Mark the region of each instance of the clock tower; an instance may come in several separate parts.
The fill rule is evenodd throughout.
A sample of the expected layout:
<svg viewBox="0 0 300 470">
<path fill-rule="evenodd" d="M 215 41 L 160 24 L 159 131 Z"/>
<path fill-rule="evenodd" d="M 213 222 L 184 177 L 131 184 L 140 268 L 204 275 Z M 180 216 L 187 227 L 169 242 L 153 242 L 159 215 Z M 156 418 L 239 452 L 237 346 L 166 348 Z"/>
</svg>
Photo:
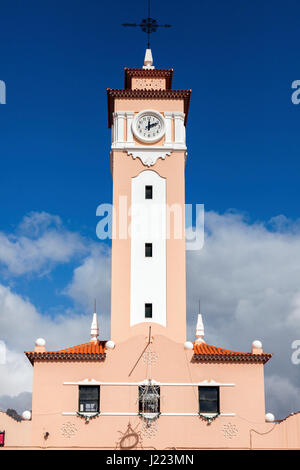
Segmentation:
<svg viewBox="0 0 300 470">
<path fill-rule="evenodd" d="M 164 335 L 177 342 L 184 342 L 186 338 L 186 272 L 185 249 L 185 176 L 186 148 L 185 133 L 191 90 L 172 90 L 173 69 L 154 69 L 151 50 L 147 48 L 143 68 L 125 68 L 125 89 L 107 89 L 109 126 L 111 130 L 111 169 L 113 180 L 113 205 L 114 209 L 112 251 L 111 314 L 111 337 L 113 341 L 120 342 L 138 334 L 148 335 L 150 325 L 152 334 Z"/>
</svg>

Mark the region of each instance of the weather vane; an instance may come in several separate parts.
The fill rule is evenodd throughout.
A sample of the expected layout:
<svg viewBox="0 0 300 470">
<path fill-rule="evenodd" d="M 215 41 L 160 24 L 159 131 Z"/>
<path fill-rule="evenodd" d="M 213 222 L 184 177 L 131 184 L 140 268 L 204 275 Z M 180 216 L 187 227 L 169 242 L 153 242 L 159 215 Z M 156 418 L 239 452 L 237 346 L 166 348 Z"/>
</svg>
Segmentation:
<svg viewBox="0 0 300 470">
<path fill-rule="evenodd" d="M 147 48 L 150 49 L 150 35 L 155 32 L 156 32 L 158 28 L 168 28 L 172 25 L 168 24 L 161 25 L 156 22 L 158 21 L 150 17 L 150 0 L 148 0 L 148 17 L 143 19 L 142 19 L 140 24 L 134 23 L 128 23 L 122 24 L 122 26 L 129 27 L 139 27 L 141 28 L 143 32 L 147 33 Z"/>
</svg>

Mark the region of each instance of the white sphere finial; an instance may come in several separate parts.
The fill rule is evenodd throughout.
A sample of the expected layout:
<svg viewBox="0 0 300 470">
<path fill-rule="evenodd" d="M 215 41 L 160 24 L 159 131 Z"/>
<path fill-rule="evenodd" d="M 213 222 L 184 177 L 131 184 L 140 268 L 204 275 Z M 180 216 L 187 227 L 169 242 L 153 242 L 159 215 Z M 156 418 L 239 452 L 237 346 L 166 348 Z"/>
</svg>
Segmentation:
<svg viewBox="0 0 300 470">
<path fill-rule="evenodd" d="M 38 338 L 37 340 L 36 338 L 35 345 L 38 346 L 42 347 L 46 345 L 46 342 L 44 338 Z"/>
<path fill-rule="evenodd" d="M 106 348 L 110 349 L 114 349 L 115 348 L 115 344 L 114 341 L 110 340 L 105 343 Z"/>
<path fill-rule="evenodd" d="M 262 345 L 261 341 L 257 340 L 255 340 L 252 342 L 252 346 L 253 348 L 262 349 Z"/>
<path fill-rule="evenodd" d="M 22 415 L 23 419 L 26 420 L 30 420 L 31 418 L 31 412 L 27 410 L 23 412 Z"/>
<path fill-rule="evenodd" d="M 265 418 L 267 422 L 274 422 L 275 418 L 275 416 L 271 413 L 266 413 Z"/>
<path fill-rule="evenodd" d="M 193 350 L 193 346 L 194 347 L 192 342 L 188 341 L 187 340 L 184 344 L 184 349 L 189 350 Z"/>
</svg>

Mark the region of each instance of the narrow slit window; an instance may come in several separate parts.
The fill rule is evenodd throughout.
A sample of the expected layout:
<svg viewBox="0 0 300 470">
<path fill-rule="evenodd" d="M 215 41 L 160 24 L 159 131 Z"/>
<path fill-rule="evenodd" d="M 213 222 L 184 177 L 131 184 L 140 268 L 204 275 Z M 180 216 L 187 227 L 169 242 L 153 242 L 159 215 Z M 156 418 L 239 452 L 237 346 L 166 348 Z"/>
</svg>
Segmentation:
<svg viewBox="0 0 300 470">
<path fill-rule="evenodd" d="M 219 387 L 206 387 L 200 386 L 198 387 L 199 393 L 199 412 L 202 413 L 210 413 L 219 414 Z"/>
<path fill-rule="evenodd" d="M 146 185 L 145 188 L 145 199 L 153 199 L 153 189 L 152 185 Z"/>
<path fill-rule="evenodd" d="M 152 257 L 152 243 L 145 243 L 145 257 Z"/>
<path fill-rule="evenodd" d="M 99 406 L 100 388 L 99 386 L 79 386 L 79 412 L 99 412 L 100 410 Z"/>
<path fill-rule="evenodd" d="M 146 303 L 145 306 L 145 318 L 152 318 L 152 303 Z"/>
</svg>

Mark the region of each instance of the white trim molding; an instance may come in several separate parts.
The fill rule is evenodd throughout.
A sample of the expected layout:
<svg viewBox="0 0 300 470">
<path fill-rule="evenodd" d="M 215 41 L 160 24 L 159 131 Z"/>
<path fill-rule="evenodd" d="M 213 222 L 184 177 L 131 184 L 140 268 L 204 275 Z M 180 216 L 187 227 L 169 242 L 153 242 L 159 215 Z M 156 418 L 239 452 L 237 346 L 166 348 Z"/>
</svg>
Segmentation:
<svg viewBox="0 0 300 470">
<path fill-rule="evenodd" d="M 135 147 L 132 149 L 127 150 L 127 154 L 133 158 L 134 159 L 139 158 L 142 162 L 144 165 L 149 167 L 155 164 L 158 159 L 160 158 L 164 160 L 168 154 L 170 157 L 172 150 L 170 149 L 165 149 L 164 147 L 160 148 L 148 147 Z"/>
<path fill-rule="evenodd" d="M 145 166 L 153 166 L 159 158 L 164 159 L 175 151 L 184 151 L 186 156 L 186 132 L 184 122 L 185 114 L 181 112 L 165 112 L 164 115 L 153 110 L 143 110 L 137 114 L 132 111 L 115 111 L 113 114 L 113 122 L 111 130 L 111 149 L 122 151 L 126 150 L 128 155 L 135 159 L 139 158 Z M 163 123 L 163 131 L 156 140 L 147 140 L 148 145 L 139 144 L 134 142 L 133 134 L 135 134 L 135 124 L 139 116 L 147 112 L 152 113 L 160 117 Z M 160 139 L 164 135 L 166 140 L 162 146 L 152 145 L 148 143 L 153 143 Z M 141 138 L 137 134 L 137 139 L 142 142 Z"/>
<path fill-rule="evenodd" d="M 137 412 L 106 412 L 92 413 L 88 413 L 84 412 L 86 413 L 79 413 L 87 417 L 92 417 L 97 415 L 104 416 L 137 416 L 140 414 Z M 182 412 L 184 413 L 166 412 L 167 413 L 162 412 L 159 416 L 199 416 L 199 413 L 190 413 Z M 208 418 L 216 416 L 221 417 L 233 417 L 237 415 L 234 413 L 221 413 L 216 415 L 213 413 L 202 413 L 201 415 L 206 417 Z M 62 415 L 67 416 L 75 416 L 79 414 L 76 412 L 62 412 Z"/>
<path fill-rule="evenodd" d="M 92 379 L 90 380 L 86 379 L 78 382 L 64 382 L 63 385 L 84 385 L 119 386 L 137 386 L 151 384 L 149 385 L 166 386 L 191 386 L 195 387 L 201 386 L 205 387 L 206 386 L 218 386 L 229 387 L 233 387 L 236 385 L 233 383 L 222 383 L 216 382 L 212 380 L 205 380 L 201 382 L 191 383 L 178 383 L 160 382 L 153 380 L 146 379 L 142 381 L 138 382 L 102 382 Z"/>
</svg>

